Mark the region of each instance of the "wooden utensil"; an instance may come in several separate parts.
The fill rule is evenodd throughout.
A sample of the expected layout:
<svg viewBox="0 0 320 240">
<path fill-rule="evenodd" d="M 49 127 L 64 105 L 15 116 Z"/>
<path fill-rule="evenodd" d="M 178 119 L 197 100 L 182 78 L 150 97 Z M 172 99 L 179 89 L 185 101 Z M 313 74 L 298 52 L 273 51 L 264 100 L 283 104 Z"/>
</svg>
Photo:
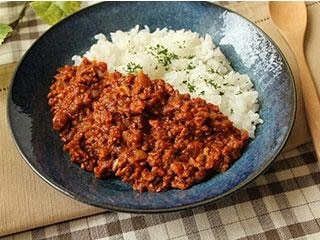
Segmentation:
<svg viewBox="0 0 320 240">
<path fill-rule="evenodd" d="M 309 128 L 312 138 L 314 147 L 318 160 L 320 160 L 320 104 L 318 94 L 307 63 L 304 52 L 304 37 L 307 24 L 307 10 L 304 2 L 269 2 L 269 10 L 271 18 L 279 31 L 290 46 L 296 58 L 298 64 L 300 75 L 300 82 L 307 120 Z"/>
</svg>

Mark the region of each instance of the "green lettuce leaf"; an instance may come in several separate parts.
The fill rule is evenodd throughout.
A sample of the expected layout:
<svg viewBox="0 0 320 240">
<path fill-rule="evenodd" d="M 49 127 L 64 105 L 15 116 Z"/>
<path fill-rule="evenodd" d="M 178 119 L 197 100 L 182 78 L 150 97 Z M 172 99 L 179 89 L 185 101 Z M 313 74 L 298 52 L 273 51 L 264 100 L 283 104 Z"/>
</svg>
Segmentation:
<svg viewBox="0 0 320 240">
<path fill-rule="evenodd" d="M 81 2 L 79 1 L 44 1 L 46 2 L 39 1 L 35 1 L 31 3 L 31 6 L 36 14 L 40 17 L 40 19 L 50 25 L 52 25 L 58 22 L 67 16 L 79 10 L 81 6 Z"/>
<path fill-rule="evenodd" d="M 9 33 L 13 31 L 13 30 L 10 26 L 6 24 L 0 23 L 0 44 L 2 44 L 2 43 Z"/>
</svg>

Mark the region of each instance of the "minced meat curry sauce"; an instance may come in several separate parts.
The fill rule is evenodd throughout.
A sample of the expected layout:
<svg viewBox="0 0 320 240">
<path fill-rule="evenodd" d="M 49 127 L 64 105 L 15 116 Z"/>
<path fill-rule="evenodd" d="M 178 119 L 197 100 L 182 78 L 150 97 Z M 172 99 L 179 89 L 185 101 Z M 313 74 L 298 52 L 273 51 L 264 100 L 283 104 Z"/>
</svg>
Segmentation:
<svg viewBox="0 0 320 240">
<path fill-rule="evenodd" d="M 190 98 L 189 94 L 181 94 L 170 85 L 159 79 L 152 80 L 140 70 L 135 74 L 123 75 L 118 72 L 108 72 L 106 63 L 93 61 L 84 58 L 80 66 L 71 66 L 67 65 L 58 69 L 48 95 L 48 101 L 53 117 L 53 127 L 59 134 L 64 144 L 64 149 L 70 154 L 72 162 L 79 164 L 81 168 L 94 173 L 97 178 L 106 178 L 111 175 L 119 176 L 123 181 L 132 185 L 133 189 L 141 192 L 146 191 L 159 192 L 172 188 L 185 189 L 201 181 L 210 173 L 225 171 L 235 160 L 239 158 L 248 138 L 248 132 L 237 129 L 227 117 L 219 111 L 219 107 L 200 98 Z"/>
</svg>

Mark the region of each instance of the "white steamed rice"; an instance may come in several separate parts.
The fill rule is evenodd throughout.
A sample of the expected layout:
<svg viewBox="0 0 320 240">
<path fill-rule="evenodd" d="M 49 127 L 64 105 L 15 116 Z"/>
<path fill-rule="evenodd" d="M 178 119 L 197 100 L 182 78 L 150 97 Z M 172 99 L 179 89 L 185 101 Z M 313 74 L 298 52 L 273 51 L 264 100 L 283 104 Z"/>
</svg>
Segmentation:
<svg viewBox="0 0 320 240">
<path fill-rule="evenodd" d="M 147 26 L 142 30 L 137 26 L 128 32 L 118 31 L 111 33 L 111 41 L 107 40 L 104 34 L 100 34 L 96 35 L 97 43 L 91 46 L 90 50 L 83 55 L 89 59 L 107 62 L 109 71 L 118 71 L 125 74 L 129 72 L 133 72 L 141 68 L 151 79 L 160 78 L 172 85 L 182 93 L 190 93 L 191 97 L 200 97 L 210 102 L 219 106 L 221 111 L 231 119 L 236 127 L 247 130 L 250 137 L 254 138 L 254 134 L 257 124 L 262 123 L 262 120 L 257 112 L 259 110 L 258 97 L 258 93 L 253 87 L 251 80 L 247 75 L 236 72 L 231 68 L 230 64 L 219 48 L 214 45 L 210 36 L 206 35 L 202 38 L 198 33 L 182 30 L 175 31 L 166 29 L 157 29 L 152 33 Z M 72 57 L 76 66 L 81 62 L 82 57 L 78 56 Z"/>
</svg>

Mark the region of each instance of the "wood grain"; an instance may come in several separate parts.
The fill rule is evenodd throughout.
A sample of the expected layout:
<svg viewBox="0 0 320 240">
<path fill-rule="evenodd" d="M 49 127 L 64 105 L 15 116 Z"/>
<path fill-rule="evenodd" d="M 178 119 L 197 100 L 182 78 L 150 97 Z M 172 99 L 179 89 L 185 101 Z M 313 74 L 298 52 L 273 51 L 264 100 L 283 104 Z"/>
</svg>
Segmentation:
<svg viewBox="0 0 320 240">
<path fill-rule="evenodd" d="M 269 10 L 272 18 L 277 28 L 291 48 L 295 56 L 295 58 L 298 64 L 301 90 L 303 96 L 303 100 L 305 108 L 305 112 L 310 132 L 312 137 L 313 143 L 318 160 L 320 160 L 320 103 L 316 87 L 308 66 L 304 51 L 304 39 L 307 23 L 307 11 L 304 2 L 269 2 Z"/>
</svg>

